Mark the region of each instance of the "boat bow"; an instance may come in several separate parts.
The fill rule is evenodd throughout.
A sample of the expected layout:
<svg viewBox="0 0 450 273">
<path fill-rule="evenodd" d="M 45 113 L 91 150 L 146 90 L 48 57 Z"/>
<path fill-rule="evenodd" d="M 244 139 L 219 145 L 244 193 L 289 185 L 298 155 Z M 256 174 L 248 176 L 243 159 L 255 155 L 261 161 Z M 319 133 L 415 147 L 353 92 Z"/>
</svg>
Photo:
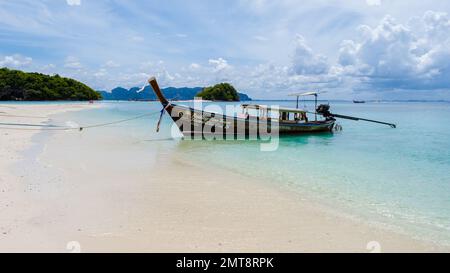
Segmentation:
<svg viewBox="0 0 450 273">
<path fill-rule="evenodd" d="M 159 86 L 155 77 L 153 77 L 149 79 L 149 83 L 153 89 L 160 102 L 162 103 L 164 107 L 168 107 L 166 106 L 169 105 L 169 101 L 165 98 L 162 92 L 159 87 Z"/>
</svg>

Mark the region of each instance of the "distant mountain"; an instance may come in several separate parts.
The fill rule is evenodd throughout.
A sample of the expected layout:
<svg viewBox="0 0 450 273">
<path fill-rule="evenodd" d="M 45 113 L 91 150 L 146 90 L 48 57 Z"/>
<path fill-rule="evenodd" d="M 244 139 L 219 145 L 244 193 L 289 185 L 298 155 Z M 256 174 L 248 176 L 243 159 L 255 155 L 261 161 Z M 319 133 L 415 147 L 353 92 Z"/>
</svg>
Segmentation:
<svg viewBox="0 0 450 273">
<path fill-rule="evenodd" d="M 238 93 L 239 97 L 240 97 L 240 101 L 250 101 L 253 99 L 251 98 L 246 94 L 242 93 Z"/>
<path fill-rule="evenodd" d="M 102 96 L 103 100 L 157 100 L 156 96 L 150 86 L 148 86 L 141 92 L 137 92 L 142 88 L 134 87 L 129 90 L 121 87 L 114 88 L 111 92 L 103 91 L 98 91 Z M 161 90 L 168 100 L 193 100 L 198 93 L 202 92 L 204 88 L 202 87 L 189 88 L 187 87 L 179 88 L 169 87 Z M 241 101 L 248 101 L 252 99 L 245 94 L 238 93 Z"/>
</svg>

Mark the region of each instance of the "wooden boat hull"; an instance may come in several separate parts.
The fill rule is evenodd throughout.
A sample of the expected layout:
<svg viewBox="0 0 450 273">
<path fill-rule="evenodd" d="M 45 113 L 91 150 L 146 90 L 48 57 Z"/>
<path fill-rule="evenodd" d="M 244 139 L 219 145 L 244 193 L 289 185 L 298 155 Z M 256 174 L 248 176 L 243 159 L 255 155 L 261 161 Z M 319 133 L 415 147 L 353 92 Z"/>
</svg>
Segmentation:
<svg viewBox="0 0 450 273">
<path fill-rule="evenodd" d="M 197 110 L 187 107 L 171 104 L 165 109 L 185 137 L 192 138 L 222 138 L 226 139 L 235 138 L 248 138 L 255 137 L 259 138 L 271 136 L 294 134 L 300 134 L 332 131 L 335 123 L 334 120 L 323 121 L 303 123 L 281 123 L 277 120 L 269 119 L 261 119 L 257 117 L 253 117 L 246 119 Z"/>
<path fill-rule="evenodd" d="M 328 119 L 324 121 L 319 121 L 303 123 L 292 122 L 280 122 L 274 119 L 264 119 L 257 117 L 250 117 L 246 119 L 198 110 L 189 107 L 176 105 L 169 102 L 162 93 L 157 83 L 155 78 L 151 78 L 149 82 L 165 110 L 168 113 L 185 137 L 197 139 L 229 139 L 252 138 L 263 138 L 274 137 L 285 134 L 299 134 L 332 131 L 335 123 L 335 119 Z"/>
</svg>

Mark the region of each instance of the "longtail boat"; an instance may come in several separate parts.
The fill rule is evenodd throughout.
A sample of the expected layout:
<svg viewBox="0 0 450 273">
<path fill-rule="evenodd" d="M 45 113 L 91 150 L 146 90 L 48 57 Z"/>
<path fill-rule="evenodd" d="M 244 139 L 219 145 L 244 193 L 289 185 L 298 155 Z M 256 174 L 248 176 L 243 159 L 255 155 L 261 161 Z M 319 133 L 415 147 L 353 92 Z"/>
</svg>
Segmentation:
<svg viewBox="0 0 450 273">
<path fill-rule="evenodd" d="M 172 103 L 168 101 L 162 92 L 155 77 L 149 78 L 149 83 L 163 107 L 160 120 L 158 123 L 158 129 L 164 112 L 167 112 L 185 137 L 190 138 L 208 138 L 213 136 L 225 139 L 270 136 L 277 134 L 281 135 L 326 132 L 332 132 L 336 124 L 336 118 L 341 118 L 355 120 L 361 120 L 385 124 L 395 128 L 395 125 L 387 123 L 353 117 L 333 114 L 329 112 L 329 105 L 323 105 L 317 106 L 317 93 L 294 94 L 297 96 L 297 108 L 285 108 L 271 107 L 263 105 L 249 104 L 245 104 L 241 105 L 243 112 L 241 116 L 236 115 L 230 116 L 206 111 Z M 314 120 L 310 120 L 308 115 L 312 113 L 298 108 L 298 98 L 301 96 L 308 96 L 310 95 L 315 96 L 316 110 Z M 260 115 L 250 115 L 249 110 L 257 111 Z M 323 120 L 319 120 L 318 116 L 322 116 Z"/>
</svg>

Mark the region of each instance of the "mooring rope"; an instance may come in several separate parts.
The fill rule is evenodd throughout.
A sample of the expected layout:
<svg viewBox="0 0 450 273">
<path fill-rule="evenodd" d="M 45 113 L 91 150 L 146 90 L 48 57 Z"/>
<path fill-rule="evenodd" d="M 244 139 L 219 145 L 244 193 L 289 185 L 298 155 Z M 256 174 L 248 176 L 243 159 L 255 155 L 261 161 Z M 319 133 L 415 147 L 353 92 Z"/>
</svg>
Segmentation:
<svg viewBox="0 0 450 273">
<path fill-rule="evenodd" d="M 35 124 L 19 123 L 5 123 L 1 122 L 0 125 L 7 126 L 15 126 L 32 127 L 61 127 L 56 125 L 39 124 Z"/>
<path fill-rule="evenodd" d="M 102 127 L 123 123 L 130 121 L 139 119 L 145 117 L 154 115 L 160 112 L 161 111 L 159 111 L 148 114 L 146 114 L 138 116 L 132 118 L 115 121 L 106 123 L 99 124 L 87 126 L 82 126 L 78 128 L 81 131 L 85 129 L 89 129 L 93 128 Z"/>
<path fill-rule="evenodd" d="M 82 131 L 86 129 L 96 128 L 101 127 L 123 123 L 135 120 L 154 115 L 160 113 L 160 110 L 155 112 L 141 115 L 126 119 L 119 120 L 110 122 L 97 124 L 86 126 L 73 127 L 63 126 L 51 125 L 47 125 L 41 124 L 43 125 L 23 124 L 4 124 L 0 123 L 0 125 L 23 126 L 38 127 L 42 128 L 30 128 L 0 127 L 0 130 L 9 130 L 32 131 L 66 131 L 75 130 Z"/>
<path fill-rule="evenodd" d="M 20 115 L 13 115 L 7 114 L 4 112 L 0 112 L 0 117 L 6 117 L 23 118 L 37 118 L 44 119 L 49 117 L 36 116 L 32 116 Z"/>
</svg>

